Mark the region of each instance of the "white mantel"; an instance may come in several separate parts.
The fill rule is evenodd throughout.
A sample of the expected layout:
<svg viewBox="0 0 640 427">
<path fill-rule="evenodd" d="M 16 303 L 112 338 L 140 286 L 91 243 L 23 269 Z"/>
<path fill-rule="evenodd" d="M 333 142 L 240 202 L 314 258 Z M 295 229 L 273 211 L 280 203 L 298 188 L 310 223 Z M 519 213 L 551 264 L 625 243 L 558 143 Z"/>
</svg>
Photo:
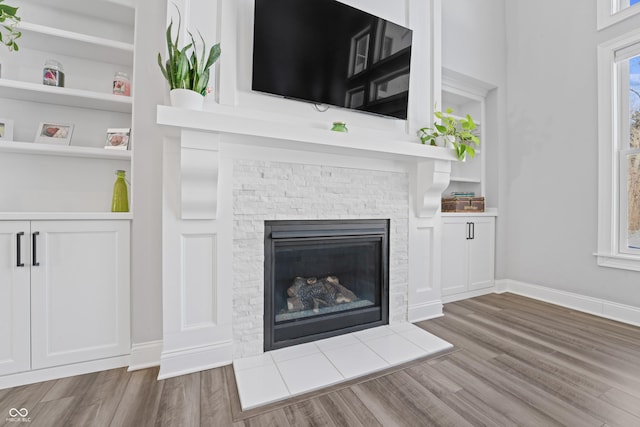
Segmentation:
<svg viewBox="0 0 640 427">
<path fill-rule="evenodd" d="M 456 156 L 451 150 L 423 145 L 412 135 L 354 128 L 348 133 L 331 132 L 325 124 L 305 122 L 294 123 L 275 114 L 249 111 L 242 108 L 209 104 L 206 111 L 194 111 L 165 106 L 157 106 L 157 123 L 173 128 L 164 144 L 163 179 L 163 302 L 164 332 L 160 379 L 231 363 L 237 343 L 232 324 L 235 313 L 233 287 L 242 271 L 234 271 L 234 209 L 234 162 L 256 161 L 271 164 L 312 165 L 337 171 L 368 170 L 380 177 L 380 173 L 402 174 L 406 176 L 408 201 L 403 238 L 408 252 L 405 273 L 394 278 L 404 289 L 404 320 L 415 321 L 442 315 L 439 282 L 439 208 L 442 191 L 449 185 L 450 167 Z M 257 290 L 255 298 L 262 297 Z"/>
</svg>

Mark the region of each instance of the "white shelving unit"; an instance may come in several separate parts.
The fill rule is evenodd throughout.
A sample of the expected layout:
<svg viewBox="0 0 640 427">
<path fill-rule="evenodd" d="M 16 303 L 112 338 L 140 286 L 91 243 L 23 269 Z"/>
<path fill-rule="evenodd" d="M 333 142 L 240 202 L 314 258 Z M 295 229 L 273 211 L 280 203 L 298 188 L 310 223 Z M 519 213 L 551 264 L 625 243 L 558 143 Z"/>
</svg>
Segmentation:
<svg viewBox="0 0 640 427">
<path fill-rule="evenodd" d="M 115 170 L 124 169 L 130 179 L 132 151 L 105 150 L 106 133 L 108 128 L 132 128 L 133 97 L 112 95 L 113 78 L 116 72 L 124 72 L 133 77 L 135 7 L 132 2 L 124 0 L 93 0 L 89 2 L 80 0 L 33 0 L 19 4 L 22 21 L 18 25 L 22 35 L 17 41 L 20 51 L 0 53 L 2 72 L 0 79 L 0 118 L 13 120 L 13 138 L 0 140 L 0 179 L 13 184 L 0 199 L 0 213 L 41 212 L 69 213 L 70 218 L 82 212 L 109 212 Z M 64 146 L 33 143 L 39 127 L 42 122 L 68 124 L 74 127 L 70 145 Z M 51 59 L 60 62 L 64 68 L 65 87 L 46 86 L 41 82 L 45 62 Z"/>
<path fill-rule="evenodd" d="M 19 52 L 0 52 L 0 122 L 13 121 L 13 135 L 0 138 L 0 180 L 4 183 L 0 197 L 0 312 L 8 313 L 0 317 L 0 338 L 5 344 L 0 356 L 0 387 L 16 386 L 23 383 L 124 366 L 128 363 L 130 350 L 130 232 L 133 213 L 112 213 L 111 202 L 117 170 L 125 170 L 130 178 L 132 151 L 105 149 L 107 128 L 132 128 L 133 98 L 112 95 L 113 78 L 117 71 L 133 75 L 135 7 L 124 0 L 30 0 L 19 3 L 23 36 L 17 40 Z M 69 146 L 35 143 L 40 123 L 72 125 L 73 131 Z M 50 58 L 60 62 L 64 67 L 65 87 L 54 87 L 41 84 L 44 65 Z"/>
</svg>

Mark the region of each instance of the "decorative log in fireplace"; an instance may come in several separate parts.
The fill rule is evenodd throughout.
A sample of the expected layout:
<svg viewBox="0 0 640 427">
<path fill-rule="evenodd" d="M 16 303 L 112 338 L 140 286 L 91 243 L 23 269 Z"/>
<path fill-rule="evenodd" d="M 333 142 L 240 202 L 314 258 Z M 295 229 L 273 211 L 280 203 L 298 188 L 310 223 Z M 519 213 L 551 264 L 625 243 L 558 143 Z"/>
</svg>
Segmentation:
<svg viewBox="0 0 640 427">
<path fill-rule="evenodd" d="M 388 220 L 344 220 L 324 221 L 266 221 L 265 229 L 265 351 L 380 325 L 388 323 Z"/>
</svg>

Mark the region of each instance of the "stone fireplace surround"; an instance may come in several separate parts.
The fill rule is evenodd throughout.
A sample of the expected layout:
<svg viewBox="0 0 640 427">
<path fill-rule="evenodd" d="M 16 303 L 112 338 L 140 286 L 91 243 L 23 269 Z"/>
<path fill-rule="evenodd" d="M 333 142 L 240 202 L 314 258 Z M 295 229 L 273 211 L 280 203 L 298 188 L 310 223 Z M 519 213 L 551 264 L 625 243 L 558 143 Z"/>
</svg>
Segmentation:
<svg viewBox="0 0 640 427">
<path fill-rule="evenodd" d="M 163 348 L 159 379 L 228 364 L 235 359 L 261 355 L 263 345 L 263 304 L 264 220 L 390 218 L 390 324 L 436 317 L 442 314 L 439 281 L 438 229 L 440 196 L 449 181 L 451 152 L 442 148 L 423 146 L 398 135 L 364 135 L 338 134 L 325 129 L 299 128 L 255 119 L 249 123 L 246 118 L 229 110 L 196 112 L 158 106 L 158 123 L 179 129 L 175 137 L 165 139 L 163 155 Z"/>
<path fill-rule="evenodd" d="M 264 221 L 269 220 L 369 219 L 390 219 L 390 257 L 389 280 L 390 322 L 407 321 L 408 263 L 408 222 L 409 206 L 408 177 L 406 173 L 256 160 L 235 160 L 233 167 L 233 270 L 237 278 L 233 284 L 233 324 L 234 358 L 253 356 L 262 353 L 263 343 L 264 247 Z"/>
</svg>

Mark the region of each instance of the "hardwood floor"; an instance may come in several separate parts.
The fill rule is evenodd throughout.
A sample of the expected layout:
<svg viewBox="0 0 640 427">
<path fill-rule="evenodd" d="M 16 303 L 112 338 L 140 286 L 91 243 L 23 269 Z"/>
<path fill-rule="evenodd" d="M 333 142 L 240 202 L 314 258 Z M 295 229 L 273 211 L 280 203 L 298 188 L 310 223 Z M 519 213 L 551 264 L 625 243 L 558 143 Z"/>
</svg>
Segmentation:
<svg viewBox="0 0 640 427">
<path fill-rule="evenodd" d="M 484 296 L 445 305 L 445 317 L 419 323 L 420 327 L 456 345 L 453 351 L 437 357 L 411 363 L 383 373 L 246 412 L 241 413 L 231 367 L 220 368 L 161 381 L 156 380 L 157 368 L 128 373 L 124 368 L 9 389 L 0 390 L 0 426 L 25 425 L 4 420 L 10 408 L 28 408 L 32 426 L 329 426 L 499 426 L 503 425 L 542 426 L 640 426 L 640 328 L 618 323 L 510 294 Z"/>
</svg>

